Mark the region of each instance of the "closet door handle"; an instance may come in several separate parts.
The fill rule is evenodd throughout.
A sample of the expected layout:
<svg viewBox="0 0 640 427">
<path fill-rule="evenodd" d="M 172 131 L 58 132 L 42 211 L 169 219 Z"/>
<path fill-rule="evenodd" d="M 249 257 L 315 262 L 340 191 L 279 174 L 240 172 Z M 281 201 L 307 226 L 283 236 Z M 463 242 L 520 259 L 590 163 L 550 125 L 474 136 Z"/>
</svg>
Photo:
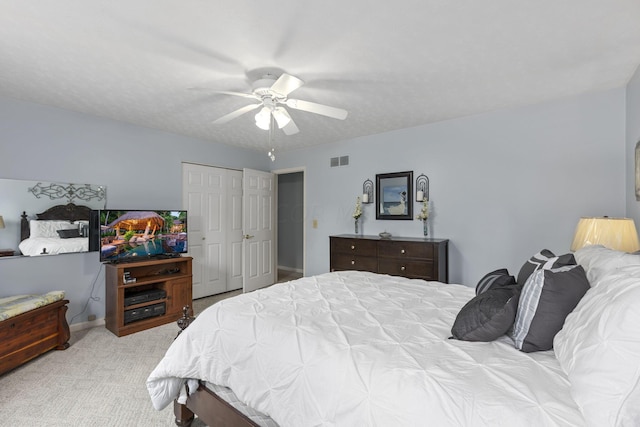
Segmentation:
<svg viewBox="0 0 640 427">
<path fill-rule="evenodd" d="M 255 236 L 247 234 L 246 233 L 243 237 L 245 238 L 243 239 L 250 239 L 254 237 L 255 237 Z"/>
</svg>

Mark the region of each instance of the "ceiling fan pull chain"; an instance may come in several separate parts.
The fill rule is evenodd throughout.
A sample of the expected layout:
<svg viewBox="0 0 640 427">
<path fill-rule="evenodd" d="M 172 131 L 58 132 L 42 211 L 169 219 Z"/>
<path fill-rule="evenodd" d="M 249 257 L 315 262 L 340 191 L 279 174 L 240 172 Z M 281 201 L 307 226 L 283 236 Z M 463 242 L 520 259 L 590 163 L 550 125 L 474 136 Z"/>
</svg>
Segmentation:
<svg viewBox="0 0 640 427">
<path fill-rule="evenodd" d="M 273 114 L 270 114 L 269 135 L 269 146 L 272 146 L 271 150 L 267 153 L 272 162 L 275 161 L 275 148 L 273 148 L 273 137 L 274 119 Z"/>
</svg>

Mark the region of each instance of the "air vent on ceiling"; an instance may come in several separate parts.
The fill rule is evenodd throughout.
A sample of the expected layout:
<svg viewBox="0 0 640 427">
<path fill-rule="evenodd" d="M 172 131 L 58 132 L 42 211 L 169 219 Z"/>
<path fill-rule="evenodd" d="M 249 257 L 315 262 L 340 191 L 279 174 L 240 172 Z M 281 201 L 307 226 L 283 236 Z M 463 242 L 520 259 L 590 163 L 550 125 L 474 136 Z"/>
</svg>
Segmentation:
<svg viewBox="0 0 640 427">
<path fill-rule="evenodd" d="M 349 164 L 349 156 L 343 156 L 339 157 L 334 157 L 330 159 L 330 166 L 332 167 L 345 166 Z"/>
</svg>

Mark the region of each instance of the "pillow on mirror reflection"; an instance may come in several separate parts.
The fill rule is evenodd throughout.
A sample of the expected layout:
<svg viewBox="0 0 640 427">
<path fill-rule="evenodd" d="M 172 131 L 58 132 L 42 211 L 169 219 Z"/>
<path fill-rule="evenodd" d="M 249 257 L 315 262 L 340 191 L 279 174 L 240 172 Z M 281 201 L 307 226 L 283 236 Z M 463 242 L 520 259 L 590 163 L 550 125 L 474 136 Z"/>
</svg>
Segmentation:
<svg viewBox="0 0 640 427">
<path fill-rule="evenodd" d="M 50 220 L 29 220 L 30 228 L 30 238 L 45 237 L 49 237 L 58 238 L 59 236 L 57 232 L 60 230 L 77 229 L 79 226 L 68 221 Z"/>
</svg>

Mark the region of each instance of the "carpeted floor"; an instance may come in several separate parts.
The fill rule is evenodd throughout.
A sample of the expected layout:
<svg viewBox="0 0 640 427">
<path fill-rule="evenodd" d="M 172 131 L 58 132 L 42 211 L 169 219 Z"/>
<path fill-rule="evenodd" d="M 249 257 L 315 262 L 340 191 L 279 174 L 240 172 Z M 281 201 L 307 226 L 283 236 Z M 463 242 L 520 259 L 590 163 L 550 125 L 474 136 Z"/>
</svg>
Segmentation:
<svg viewBox="0 0 640 427">
<path fill-rule="evenodd" d="M 153 408 L 145 385 L 147 377 L 163 356 L 179 330 L 175 322 L 119 338 L 114 335 L 103 326 L 79 331 L 72 333 L 69 348 L 63 351 L 51 351 L 10 372 L 0 376 L 0 426 L 25 427 L 54 427 L 65 426 L 116 427 L 123 426 L 150 427 L 175 426 L 172 405 L 159 412 Z M 207 307 L 223 299 L 240 294 L 240 290 L 195 300 L 193 304 L 194 314 L 198 314 Z M 278 283 L 301 277 L 299 273 L 279 272 Z M 191 426 L 200 427 L 204 426 L 197 418 Z"/>
<path fill-rule="evenodd" d="M 130 426 L 175 426 L 172 405 L 161 411 L 156 411 L 152 406 L 145 384 L 147 377 L 160 360 L 175 337 L 179 329 L 175 322 L 127 336 L 118 338 L 104 327 L 97 327 L 72 333 L 69 349 L 62 351 L 52 351 L 0 377 L 0 426 L 38 427 L 79 426 L 101 427 Z M 237 295 L 240 290 L 194 301 L 194 312 L 197 314 L 210 305 L 229 296 Z M 192 427 L 203 427 L 197 419 Z"/>
</svg>

